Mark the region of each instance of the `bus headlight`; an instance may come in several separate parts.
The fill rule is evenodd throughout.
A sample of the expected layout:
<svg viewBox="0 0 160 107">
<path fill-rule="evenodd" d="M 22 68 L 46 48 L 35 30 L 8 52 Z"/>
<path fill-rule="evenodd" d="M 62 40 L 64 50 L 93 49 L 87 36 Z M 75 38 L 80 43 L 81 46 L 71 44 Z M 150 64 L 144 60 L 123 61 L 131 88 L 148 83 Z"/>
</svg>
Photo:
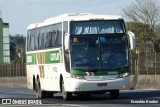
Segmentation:
<svg viewBox="0 0 160 107">
<path fill-rule="evenodd" d="M 123 73 L 119 75 L 119 79 L 120 78 L 128 77 L 130 75 L 129 72 L 125 72 L 127 73 Z"/>
<path fill-rule="evenodd" d="M 75 75 L 71 74 L 71 77 L 75 79 L 85 79 L 85 77 L 81 75 Z"/>
</svg>

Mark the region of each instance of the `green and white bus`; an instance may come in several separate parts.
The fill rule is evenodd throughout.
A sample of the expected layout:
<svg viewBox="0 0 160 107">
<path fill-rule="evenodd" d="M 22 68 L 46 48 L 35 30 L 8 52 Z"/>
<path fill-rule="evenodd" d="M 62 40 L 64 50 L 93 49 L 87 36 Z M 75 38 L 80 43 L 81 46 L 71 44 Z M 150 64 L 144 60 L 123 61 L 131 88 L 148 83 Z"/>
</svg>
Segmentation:
<svg viewBox="0 0 160 107">
<path fill-rule="evenodd" d="M 101 15 L 97 15 L 89 13 L 72 13 L 70 14 L 66 14 L 55 17 L 50 18 L 41 23 L 30 24 L 27 29 L 26 50 L 26 58 L 27 78 L 28 88 L 34 90 L 35 90 L 37 98 L 53 97 L 54 93 L 61 92 L 64 100 L 71 100 L 72 94 L 76 94 L 79 96 L 87 95 L 88 96 L 95 93 L 101 93 L 110 92 L 111 98 L 119 98 L 119 90 L 130 89 L 130 85 L 129 54 L 130 50 L 134 49 L 136 44 L 134 33 L 126 31 L 124 20 L 119 16 Z"/>
</svg>

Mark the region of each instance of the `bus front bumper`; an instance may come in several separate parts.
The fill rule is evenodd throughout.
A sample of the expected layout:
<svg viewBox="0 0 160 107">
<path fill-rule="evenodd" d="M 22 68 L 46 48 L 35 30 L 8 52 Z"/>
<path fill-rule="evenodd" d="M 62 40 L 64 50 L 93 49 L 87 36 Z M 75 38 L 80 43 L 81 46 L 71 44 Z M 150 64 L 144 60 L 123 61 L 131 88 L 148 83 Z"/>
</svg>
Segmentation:
<svg viewBox="0 0 160 107">
<path fill-rule="evenodd" d="M 69 84 L 66 85 L 66 91 L 71 92 L 76 92 L 91 91 L 104 91 L 115 90 L 119 89 L 117 90 L 123 90 L 130 89 L 130 77 L 125 77 L 123 78 L 119 78 L 112 80 L 96 81 L 90 81 L 79 79 L 77 79 L 71 78 Z"/>
</svg>

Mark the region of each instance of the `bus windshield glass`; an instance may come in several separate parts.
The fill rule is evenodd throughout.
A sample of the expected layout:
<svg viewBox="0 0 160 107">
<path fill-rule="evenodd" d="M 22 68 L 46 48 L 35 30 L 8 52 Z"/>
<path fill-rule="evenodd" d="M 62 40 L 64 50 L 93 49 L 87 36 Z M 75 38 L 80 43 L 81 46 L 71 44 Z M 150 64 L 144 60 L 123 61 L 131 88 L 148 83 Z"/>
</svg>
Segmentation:
<svg viewBox="0 0 160 107">
<path fill-rule="evenodd" d="M 79 37 L 72 36 L 71 41 L 72 41 L 71 62 L 72 69 L 76 69 L 85 71 L 104 70 L 113 70 L 119 68 L 127 67 L 128 65 L 128 54 L 127 39 L 123 36 L 105 36 L 102 35 L 98 36 L 93 36 L 87 37 L 89 36 L 83 36 Z"/>
<path fill-rule="evenodd" d="M 124 21 L 122 20 L 109 20 L 105 21 L 79 21 L 71 22 L 71 35 L 79 35 L 94 34 L 120 34 L 125 33 Z"/>
</svg>

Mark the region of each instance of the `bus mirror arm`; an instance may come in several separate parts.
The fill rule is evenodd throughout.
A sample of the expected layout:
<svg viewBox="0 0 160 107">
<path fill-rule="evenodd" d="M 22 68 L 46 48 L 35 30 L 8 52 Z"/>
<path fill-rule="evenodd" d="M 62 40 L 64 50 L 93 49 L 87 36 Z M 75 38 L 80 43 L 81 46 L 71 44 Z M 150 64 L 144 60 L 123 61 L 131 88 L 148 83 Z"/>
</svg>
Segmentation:
<svg viewBox="0 0 160 107">
<path fill-rule="evenodd" d="M 70 37 L 69 33 L 65 33 L 65 50 L 68 51 L 70 50 Z"/>
<path fill-rule="evenodd" d="M 136 48 L 136 41 L 135 34 L 133 32 L 129 31 L 127 33 L 129 37 L 130 49 L 132 50 Z"/>
</svg>

